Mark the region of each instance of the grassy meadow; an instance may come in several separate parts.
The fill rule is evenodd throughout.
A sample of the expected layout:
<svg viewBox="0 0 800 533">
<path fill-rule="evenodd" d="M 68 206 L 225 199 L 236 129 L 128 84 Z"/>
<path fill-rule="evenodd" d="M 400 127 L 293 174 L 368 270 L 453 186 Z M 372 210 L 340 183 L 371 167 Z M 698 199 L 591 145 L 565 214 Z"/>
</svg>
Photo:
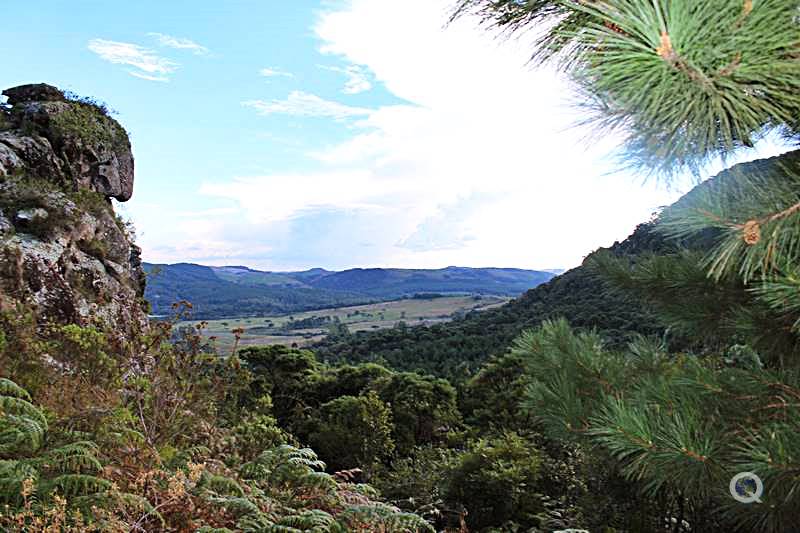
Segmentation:
<svg viewBox="0 0 800 533">
<path fill-rule="evenodd" d="M 502 305 L 511 298 L 496 296 L 446 296 L 430 299 L 414 298 L 371 304 L 327 309 L 273 316 L 234 318 L 204 321 L 208 326 L 202 331 L 206 337 L 216 337 L 215 342 L 219 353 L 228 354 L 235 344 L 234 330 L 241 330 L 239 346 L 282 344 L 304 346 L 320 340 L 326 336 L 337 321 L 353 332 L 393 327 L 401 321 L 410 326 L 427 325 L 447 321 L 471 311 L 479 311 Z M 196 326 L 202 321 L 184 321 L 179 326 Z"/>
</svg>

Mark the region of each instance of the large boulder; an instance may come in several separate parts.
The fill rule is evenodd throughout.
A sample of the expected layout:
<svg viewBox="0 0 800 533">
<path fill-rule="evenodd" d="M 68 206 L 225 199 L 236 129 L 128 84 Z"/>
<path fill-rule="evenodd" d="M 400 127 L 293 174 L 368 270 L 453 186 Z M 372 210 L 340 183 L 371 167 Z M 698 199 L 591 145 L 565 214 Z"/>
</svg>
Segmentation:
<svg viewBox="0 0 800 533">
<path fill-rule="evenodd" d="M 127 133 L 118 122 L 109 116 L 105 108 L 87 100 L 68 99 L 57 88 L 43 84 L 20 86 L 2 91 L 7 98 L 10 109 L 5 110 L 5 124 L 0 123 L 0 128 L 7 130 L 0 135 L 0 176 L 10 174 L 17 169 L 21 158 L 33 164 L 29 169 L 48 179 L 80 189 L 90 189 L 123 202 L 131 198 L 134 181 L 134 162 Z"/>
<path fill-rule="evenodd" d="M 130 142 L 125 131 L 103 108 L 85 100 L 69 99 L 55 87 L 40 84 L 23 86 L 3 91 L 8 100 L 0 109 L 0 312 L 16 309 L 19 303 L 32 309 L 39 323 L 99 325 L 128 338 L 148 327 L 140 251 L 123 221 L 115 213 L 110 198 L 126 201 L 132 195 L 134 176 Z"/>
</svg>

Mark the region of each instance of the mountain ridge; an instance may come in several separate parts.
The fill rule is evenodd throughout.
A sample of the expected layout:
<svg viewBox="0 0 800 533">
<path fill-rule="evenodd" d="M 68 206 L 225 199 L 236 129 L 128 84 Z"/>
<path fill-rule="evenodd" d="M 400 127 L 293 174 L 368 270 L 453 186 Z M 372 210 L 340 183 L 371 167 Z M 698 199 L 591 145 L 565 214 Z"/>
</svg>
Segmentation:
<svg viewBox="0 0 800 533">
<path fill-rule="evenodd" d="M 424 293 L 453 294 L 480 294 L 504 296 L 517 296 L 555 276 L 551 272 L 513 268 L 492 267 L 480 268 L 453 266 L 437 269 L 361 268 L 333 271 L 320 268 L 286 272 L 262 271 L 239 265 L 208 266 L 191 263 L 162 264 L 144 263 L 144 269 L 148 273 L 147 298 L 151 303 L 155 314 L 163 315 L 171 313 L 172 304 L 178 301 L 192 302 L 194 318 L 204 319 L 262 315 L 303 311 L 392 300 Z"/>
</svg>

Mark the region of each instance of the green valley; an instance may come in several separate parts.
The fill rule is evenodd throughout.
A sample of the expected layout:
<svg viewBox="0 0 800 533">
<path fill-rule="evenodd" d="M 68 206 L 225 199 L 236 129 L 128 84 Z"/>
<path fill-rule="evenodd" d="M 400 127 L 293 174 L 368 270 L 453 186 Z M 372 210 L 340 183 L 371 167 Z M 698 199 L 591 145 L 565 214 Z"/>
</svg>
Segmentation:
<svg viewBox="0 0 800 533">
<path fill-rule="evenodd" d="M 190 264 L 159 265 L 144 263 L 144 269 L 148 276 L 145 294 L 155 315 L 170 316 L 173 303 L 181 301 L 191 302 L 193 317 L 199 319 L 219 319 L 235 317 L 257 317 L 387 301 L 429 294 L 452 295 L 491 295 L 507 297 L 516 296 L 552 278 L 555 274 L 551 272 L 508 268 L 476 268 L 450 267 L 439 269 L 353 269 L 337 272 L 318 268 L 299 272 L 266 272 L 238 266 L 214 267 Z"/>
<path fill-rule="evenodd" d="M 216 349 L 223 354 L 230 353 L 239 336 L 238 346 L 282 344 L 304 346 L 321 341 L 330 335 L 336 338 L 345 338 L 354 333 L 391 328 L 406 328 L 414 326 L 427 326 L 446 322 L 503 305 L 510 298 L 495 296 L 448 296 L 424 294 L 418 297 L 357 306 L 342 307 L 280 315 L 248 318 L 230 318 L 202 321 L 203 335 L 213 337 Z M 197 327 L 201 321 L 184 321 L 178 323 L 178 327 Z"/>
</svg>

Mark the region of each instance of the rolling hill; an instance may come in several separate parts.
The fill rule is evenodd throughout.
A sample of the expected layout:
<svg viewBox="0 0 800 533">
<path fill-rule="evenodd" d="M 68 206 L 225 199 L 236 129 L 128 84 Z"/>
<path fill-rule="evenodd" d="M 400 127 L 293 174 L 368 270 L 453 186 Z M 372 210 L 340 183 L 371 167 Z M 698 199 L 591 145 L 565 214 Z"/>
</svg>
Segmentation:
<svg viewBox="0 0 800 533">
<path fill-rule="evenodd" d="M 479 294 L 505 296 L 516 296 L 554 277 L 552 272 L 505 268 L 479 268 L 451 267 L 430 270 L 420 269 L 388 269 L 378 268 L 331 271 L 319 268 L 296 272 L 264 272 L 241 266 L 212 267 L 185 263 L 162 265 L 144 263 L 148 281 L 145 295 L 155 315 L 170 315 L 172 303 L 184 300 L 193 303 L 193 317 L 200 319 L 211 319 L 231 317 L 260 316 L 386 301 L 422 294 Z"/>
<path fill-rule="evenodd" d="M 655 335 L 662 329 L 644 303 L 626 298 L 608 289 L 585 262 L 581 265 L 531 289 L 505 305 L 477 313 L 473 312 L 451 322 L 427 326 L 397 327 L 372 331 L 360 331 L 344 337 L 330 336 L 311 346 L 322 360 L 330 362 L 379 362 L 395 369 L 412 371 L 420 370 L 457 380 L 473 374 L 489 356 L 502 354 L 521 331 L 537 326 L 541 321 L 550 318 L 567 317 L 571 324 L 578 329 L 596 329 L 613 345 L 624 344 L 632 332 Z M 640 225 L 630 237 L 609 247 L 615 255 L 632 256 L 645 252 L 662 253 L 672 247 L 654 231 L 651 222 Z"/>
<path fill-rule="evenodd" d="M 422 370 L 455 379 L 467 377 L 490 357 L 504 353 L 516 337 L 524 330 L 536 327 L 544 320 L 564 317 L 574 328 L 598 331 L 611 347 L 621 347 L 635 334 L 662 335 L 665 327 L 657 321 L 648 302 L 612 291 L 591 266 L 592 253 L 587 257 L 583 264 L 533 288 L 505 305 L 445 323 L 430 326 L 398 327 L 376 331 L 365 331 L 344 337 L 328 337 L 312 346 L 315 351 L 324 361 L 357 363 L 376 361 L 401 370 Z M 679 247 L 702 251 L 709 250 L 717 242 L 714 231 L 706 231 L 680 243 L 667 239 L 656 230 L 653 221 L 639 225 L 629 237 L 607 249 L 613 254 L 634 260 L 640 254 L 668 255 L 676 252 Z M 717 183 L 737 179 L 741 172 L 767 172 L 775 166 L 800 158 L 800 149 L 782 156 L 741 163 L 698 185 L 672 205 L 677 208 L 691 202 L 695 196 L 709 194 Z"/>
</svg>

